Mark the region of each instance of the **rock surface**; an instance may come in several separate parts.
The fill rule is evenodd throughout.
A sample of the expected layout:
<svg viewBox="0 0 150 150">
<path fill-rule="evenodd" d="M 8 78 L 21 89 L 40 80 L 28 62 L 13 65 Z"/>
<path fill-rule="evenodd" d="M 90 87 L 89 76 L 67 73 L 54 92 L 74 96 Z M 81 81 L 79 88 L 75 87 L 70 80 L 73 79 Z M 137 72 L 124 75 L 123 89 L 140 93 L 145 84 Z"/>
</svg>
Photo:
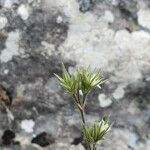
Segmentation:
<svg viewBox="0 0 150 150">
<path fill-rule="evenodd" d="M 49 134 L 51 139 L 56 139 L 51 142 L 48 140 L 44 149 L 50 150 L 73 150 L 75 149 L 84 150 L 85 146 L 81 139 L 80 122 L 80 117 L 76 109 L 73 105 L 72 98 L 60 88 L 57 81 L 54 77 L 53 73 L 61 74 L 61 63 L 63 62 L 71 74 L 75 71 L 77 67 L 88 66 L 90 65 L 91 69 L 97 68 L 102 70 L 104 77 L 108 79 L 101 89 L 97 89 L 90 94 L 88 98 L 88 103 L 86 111 L 88 115 L 87 119 L 89 123 L 98 120 L 104 115 L 109 115 L 114 125 L 112 130 L 107 140 L 98 145 L 98 149 L 113 150 L 148 150 L 150 146 L 150 135 L 149 131 L 150 125 L 150 54 L 150 0 L 60 0 L 0 0 L 0 86 L 4 87 L 0 93 L 0 100 L 5 95 L 4 99 L 9 100 L 9 108 L 15 119 L 11 120 L 3 107 L 0 107 L 0 138 L 5 131 L 13 131 L 15 137 L 9 141 L 9 146 L 3 145 L 3 137 L 0 141 L 0 149 L 5 150 L 39 150 L 43 149 L 40 145 L 30 141 L 39 135 L 44 132 L 44 138 L 49 139 Z M 39 141 L 43 140 L 43 136 Z M 79 137 L 80 139 L 76 142 Z"/>
</svg>

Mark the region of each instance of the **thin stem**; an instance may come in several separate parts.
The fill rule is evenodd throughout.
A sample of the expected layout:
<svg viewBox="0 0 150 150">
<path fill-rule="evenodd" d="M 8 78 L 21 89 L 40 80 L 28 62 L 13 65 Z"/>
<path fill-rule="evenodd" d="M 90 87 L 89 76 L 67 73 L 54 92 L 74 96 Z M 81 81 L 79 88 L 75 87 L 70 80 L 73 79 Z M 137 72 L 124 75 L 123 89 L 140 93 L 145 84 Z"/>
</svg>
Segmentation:
<svg viewBox="0 0 150 150">
<path fill-rule="evenodd" d="M 85 108 L 86 101 L 88 93 L 86 94 L 84 94 L 83 97 L 83 108 Z"/>
<path fill-rule="evenodd" d="M 78 110 L 80 110 L 81 118 L 83 125 L 87 124 L 86 123 L 85 118 L 84 108 L 80 109 Z M 89 150 L 91 150 L 90 142 L 89 144 L 87 140 L 86 142 L 88 149 Z"/>
<path fill-rule="evenodd" d="M 79 109 L 80 111 L 82 123 L 85 125 L 85 119 L 84 110 L 83 109 Z"/>
<path fill-rule="evenodd" d="M 81 105 L 80 99 L 74 94 L 73 93 L 73 97 L 76 102 L 77 103 Z"/>
<path fill-rule="evenodd" d="M 93 146 L 93 150 L 96 150 L 96 144 L 94 142 Z"/>
<path fill-rule="evenodd" d="M 74 93 L 73 95 L 75 103 L 77 106 L 80 112 L 82 123 L 84 125 L 86 125 L 85 116 L 85 110 L 84 112 L 86 99 L 87 94 L 86 93 L 83 97 L 83 103 L 81 104 L 80 96 L 79 95 L 79 91 L 76 96 Z M 88 141 L 86 141 L 88 149 L 89 150 L 91 150 L 90 142 L 89 144 Z"/>
</svg>

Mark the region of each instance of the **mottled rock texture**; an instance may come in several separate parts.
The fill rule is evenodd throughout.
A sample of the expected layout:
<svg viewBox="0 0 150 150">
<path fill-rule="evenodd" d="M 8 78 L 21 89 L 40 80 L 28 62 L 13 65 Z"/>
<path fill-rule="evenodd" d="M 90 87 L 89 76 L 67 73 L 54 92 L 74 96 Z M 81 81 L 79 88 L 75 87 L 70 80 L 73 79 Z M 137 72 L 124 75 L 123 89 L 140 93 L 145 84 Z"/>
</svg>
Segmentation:
<svg viewBox="0 0 150 150">
<path fill-rule="evenodd" d="M 112 131 L 107 140 L 99 144 L 98 149 L 113 150 L 148 150 L 150 146 L 150 135 L 149 131 L 150 127 L 150 0 L 51 0 L 0 0 L 0 86 L 3 87 L 0 96 L 4 93 L 7 100 L 12 100 L 9 106 L 15 120 L 11 120 L 2 106 L 0 108 L 0 135 L 2 138 L 0 141 L 0 149 L 5 150 L 41 150 L 42 148 L 39 143 L 41 139 L 37 142 L 30 142 L 43 132 L 44 138 L 49 139 L 48 135 L 51 135 L 51 139 L 56 139 L 52 142 L 48 141 L 45 145 L 45 149 L 49 150 L 72 150 L 76 149 L 83 150 L 85 149 L 80 129 L 80 119 L 75 107 L 73 105 L 72 98 L 60 88 L 56 79 L 54 78 L 53 73 L 61 74 L 61 64 L 63 61 L 69 72 L 73 72 L 77 67 L 88 66 L 92 69 L 96 68 L 101 69 L 105 78 L 108 79 L 101 89 L 97 89 L 90 94 L 88 98 L 88 105 L 85 111 L 88 115 L 87 119 L 90 123 L 99 119 L 104 115 L 109 115 L 111 119 L 114 123 Z M 10 130 L 15 136 L 9 140 L 6 148 L 3 135 Z M 77 138 L 79 142 L 74 142 Z M 29 122 L 30 126 L 26 127 Z M 43 136 L 42 138 L 42 146 L 43 144 Z"/>
</svg>

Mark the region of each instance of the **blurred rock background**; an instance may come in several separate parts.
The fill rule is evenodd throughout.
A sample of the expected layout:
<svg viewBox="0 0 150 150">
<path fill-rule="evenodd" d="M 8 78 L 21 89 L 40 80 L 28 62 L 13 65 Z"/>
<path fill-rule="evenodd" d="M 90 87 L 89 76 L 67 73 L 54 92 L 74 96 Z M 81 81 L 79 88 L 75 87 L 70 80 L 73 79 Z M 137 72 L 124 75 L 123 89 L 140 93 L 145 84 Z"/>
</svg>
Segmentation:
<svg viewBox="0 0 150 150">
<path fill-rule="evenodd" d="M 148 150 L 150 147 L 150 50 L 150 0 L 49 0 L 0 0 L 0 101 L 5 100 L 9 106 L 14 117 L 13 121 L 8 120 L 6 111 L 1 106 L 0 113 L 0 150 L 39 150 L 43 149 L 50 150 L 85 150 L 82 140 L 82 135 L 80 131 L 80 117 L 72 102 L 72 98 L 60 88 L 56 79 L 54 78 L 53 73 L 61 74 L 61 62 L 63 62 L 71 74 L 77 67 L 88 66 L 101 69 L 105 78 L 108 79 L 101 89 L 97 89 L 90 94 L 86 111 L 88 115 L 87 120 L 91 122 L 98 120 L 104 115 L 109 115 L 112 122 L 114 122 L 113 129 L 105 140 L 98 146 L 98 150 L 102 149 L 109 150 Z"/>
</svg>

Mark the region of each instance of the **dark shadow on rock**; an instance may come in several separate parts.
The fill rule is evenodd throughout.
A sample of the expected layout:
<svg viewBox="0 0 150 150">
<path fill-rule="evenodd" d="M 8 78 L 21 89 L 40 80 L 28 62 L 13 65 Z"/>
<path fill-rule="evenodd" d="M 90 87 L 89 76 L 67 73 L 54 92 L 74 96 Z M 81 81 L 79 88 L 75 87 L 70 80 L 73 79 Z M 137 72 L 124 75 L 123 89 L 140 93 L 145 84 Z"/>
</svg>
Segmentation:
<svg viewBox="0 0 150 150">
<path fill-rule="evenodd" d="M 147 83 L 146 82 L 140 83 L 139 87 L 134 88 L 136 87 L 132 85 L 130 85 L 126 88 L 128 89 L 126 93 L 126 95 L 128 98 L 129 99 L 133 99 L 133 98 L 137 100 L 138 104 L 138 107 L 142 110 L 144 111 L 149 109 L 150 107 L 150 103 L 149 99 L 150 95 L 150 85 L 148 81 Z"/>
<path fill-rule="evenodd" d="M 53 44 L 57 47 L 58 46 L 63 42 L 64 42 L 67 36 L 68 28 L 68 24 L 67 22 L 63 22 L 59 24 L 56 21 L 57 16 L 59 15 L 64 17 L 65 19 L 66 17 L 64 15 L 58 12 L 59 13 L 52 12 L 50 13 L 46 11 L 42 8 L 35 8 L 34 7 L 33 12 L 30 16 L 26 25 L 26 28 L 24 29 L 22 34 L 21 45 L 27 49 L 28 50 L 33 49 L 35 52 L 41 45 L 41 41 L 46 41 Z"/>
<path fill-rule="evenodd" d="M 14 143 L 15 133 L 13 131 L 9 130 L 5 130 L 1 138 L 2 138 L 2 144 L 7 145 L 13 144 Z"/>
<path fill-rule="evenodd" d="M 85 141 L 83 135 L 80 136 L 75 138 L 74 139 L 71 144 L 74 145 L 82 144 L 85 149 L 88 149 L 87 143 Z"/>
<path fill-rule="evenodd" d="M 47 132 L 43 132 L 39 134 L 34 138 L 32 139 L 31 143 L 34 143 L 40 145 L 41 147 L 45 147 L 49 145 L 54 143 L 55 141 L 56 140 L 52 137 L 53 136 L 46 133 Z"/>
<path fill-rule="evenodd" d="M 77 145 L 81 143 L 82 143 L 83 139 L 83 136 L 82 135 L 79 137 L 74 138 L 73 142 L 70 144 L 74 145 Z"/>
<path fill-rule="evenodd" d="M 91 10 L 93 8 L 94 4 L 93 0 L 79 0 L 79 10 L 84 13 Z"/>
<path fill-rule="evenodd" d="M 130 3 L 130 5 L 126 2 L 122 1 L 120 2 L 118 7 L 121 13 L 122 17 L 126 19 L 127 20 L 133 20 L 137 25 L 137 16 L 136 11 L 137 13 L 136 3 L 132 3 L 134 2 Z M 132 9 L 133 8 L 135 9 Z"/>
</svg>

